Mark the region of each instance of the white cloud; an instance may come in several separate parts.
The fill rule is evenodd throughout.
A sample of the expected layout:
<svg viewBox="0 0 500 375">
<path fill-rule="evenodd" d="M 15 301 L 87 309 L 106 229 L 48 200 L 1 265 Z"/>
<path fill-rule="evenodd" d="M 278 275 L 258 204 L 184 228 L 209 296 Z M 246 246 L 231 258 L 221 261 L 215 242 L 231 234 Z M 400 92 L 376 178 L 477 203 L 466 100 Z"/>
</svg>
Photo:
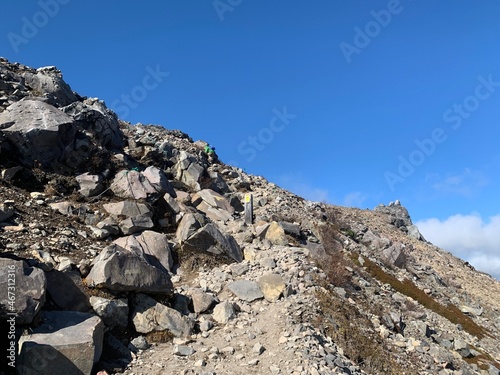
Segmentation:
<svg viewBox="0 0 500 375">
<path fill-rule="evenodd" d="M 481 171 L 476 171 L 466 168 L 464 170 L 458 173 L 449 173 L 445 175 L 434 173 L 426 175 L 426 182 L 430 184 L 433 190 L 440 193 L 453 194 L 468 197 L 476 193 L 484 186 L 488 183 L 487 179 Z"/>
<path fill-rule="evenodd" d="M 434 218 L 422 220 L 416 223 L 420 231 L 427 240 L 438 246 L 451 252 L 455 255 L 467 261 L 479 270 L 490 274 L 500 281 L 500 214 L 485 220 L 478 214 L 462 215 L 458 214 L 441 221 L 441 220 Z"/>
<path fill-rule="evenodd" d="M 365 202 L 368 197 L 369 196 L 361 192 L 351 192 L 344 197 L 343 205 L 349 207 L 357 207 L 361 208 L 362 204 Z"/>
</svg>

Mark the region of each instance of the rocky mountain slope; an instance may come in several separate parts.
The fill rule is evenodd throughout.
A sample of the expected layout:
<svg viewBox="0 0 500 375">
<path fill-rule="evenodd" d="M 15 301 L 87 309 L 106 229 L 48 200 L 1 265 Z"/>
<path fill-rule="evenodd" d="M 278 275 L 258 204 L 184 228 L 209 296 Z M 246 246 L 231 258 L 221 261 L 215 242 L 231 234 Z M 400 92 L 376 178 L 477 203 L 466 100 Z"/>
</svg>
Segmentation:
<svg viewBox="0 0 500 375">
<path fill-rule="evenodd" d="M 100 100 L 74 94 L 55 67 L 34 69 L 0 58 L 0 306 L 3 373 L 40 374 L 100 374 L 121 372 L 127 374 L 500 374 L 500 282 L 427 242 L 413 225 L 406 209 L 398 201 L 369 210 L 332 206 L 303 199 L 259 177 L 222 163 L 203 141 L 195 142 L 181 131 L 123 122 Z M 243 211 L 253 202 L 253 217 Z"/>
</svg>

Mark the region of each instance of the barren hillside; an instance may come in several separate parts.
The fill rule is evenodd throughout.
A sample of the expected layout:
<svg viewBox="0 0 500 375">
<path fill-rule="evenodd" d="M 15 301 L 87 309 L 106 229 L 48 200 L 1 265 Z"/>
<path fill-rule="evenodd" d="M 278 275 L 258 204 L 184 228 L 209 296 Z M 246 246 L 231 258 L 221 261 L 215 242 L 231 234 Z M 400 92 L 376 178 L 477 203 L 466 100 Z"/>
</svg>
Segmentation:
<svg viewBox="0 0 500 375">
<path fill-rule="evenodd" d="M 0 314 L 2 318 L 2 372 L 29 374 L 314 374 L 500 374 L 500 283 L 463 261 L 425 241 L 400 202 L 387 202 L 370 211 L 307 201 L 260 177 L 223 163 L 204 141 L 194 141 L 185 133 L 154 125 L 130 124 L 120 120 L 102 101 L 75 94 L 55 66 L 35 69 L 0 58 Z"/>
</svg>

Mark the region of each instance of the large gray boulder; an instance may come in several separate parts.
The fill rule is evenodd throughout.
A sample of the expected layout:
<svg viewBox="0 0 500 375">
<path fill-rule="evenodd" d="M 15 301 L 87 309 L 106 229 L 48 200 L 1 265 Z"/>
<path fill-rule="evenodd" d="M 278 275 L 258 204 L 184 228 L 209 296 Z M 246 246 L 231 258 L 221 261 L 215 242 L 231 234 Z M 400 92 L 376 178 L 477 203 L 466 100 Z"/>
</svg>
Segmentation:
<svg viewBox="0 0 500 375">
<path fill-rule="evenodd" d="M 194 252 L 206 252 L 227 257 L 240 263 L 243 259 L 243 253 L 237 242 L 232 236 L 223 234 L 215 224 L 210 223 L 199 229 L 186 240 L 182 243 L 181 247 L 183 251 Z"/>
<path fill-rule="evenodd" d="M 113 242 L 123 248 L 142 256 L 148 263 L 166 272 L 171 271 L 173 264 L 172 250 L 166 235 L 152 231 L 147 230 L 142 233 L 120 238 Z"/>
<path fill-rule="evenodd" d="M 122 217 L 123 216 L 127 218 L 143 215 L 148 215 L 152 218 L 152 213 L 146 204 L 141 203 L 131 200 L 126 200 L 121 202 L 104 204 L 103 207 L 109 214 L 116 218 Z"/>
<path fill-rule="evenodd" d="M 28 267 L 24 261 L 20 261 L 4 258 L 0 258 L 0 318 L 3 319 L 11 318 L 7 314 L 14 313 L 17 324 L 28 324 L 32 322 L 34 317 L 38 312 L 45 302 L 47 280 L 45 274 L 41 269 L 33 267 Z"/>
<path fill-rule="evenodd" d="M 57 374 L 80 375 L 84 374 L 90 375 L 94 365 L 99 359 L 102 353 L 103 333 L 104 326 L 100 318 L 91 314 L 77 312 L 54 311 L 42 313 L 43 324 L 32 329 L 32 334 L 20 337 L 19 344 L 19 358 L 16 364 L 20 374 L 37 374 L 50 375 Z"/>
<path fill-rule="evenodd" d="M 231 292 L 239 298 L 245 301 L 250 302 L 259 299 L 264 298 L 264 295 L 261 290 L 258 283 L 254 281 L 246 280 L 238 280 L 228 283 L 227 287 Z"/>
<path fill-rule="evenodd" d="M 402 268 L 405 266 L 407 258 L 406 254 L 404 251 L 404 245 L 397 243 L 388 248 L 383 250 L 381 256 L 382 260 L 387 264 L 400 268 Z"/>
<path fill-rule="evenodd" d="M 87 173 L 76 176 L 76 180 L 78 183 L 80 188 L 79 193 L 86 197 L 90 197 L 95 196 L 99 194 L 104 190 L 104 186 L 102 182 L 102 177 L 99 175 L 94 175 Z"/>
<path fill-rule="evenodd" d="M 91 312 L 91 306 L 89 302 L 89 296 L 85 293 L 82 285 L 81 285 L 81 277 L 79 273 L 75 271 L 61 272 L 55 269 L 49 272 L 46 272 L 47 284 L 47 292 L 48 294 L 57 306 L 64 310 L 68 311 Z"/>
<path fill-rule="evenodd" d="M 24 84 L 30 89 L 35 92 L 41 93 L 47 99 L 49 103 L 57 107 L 66 106 L 78 100 L 78 96 L 72 90 L 68 84 L 63 79 L 61 71 L 51 65 L 47 67 L 42 67 L 33 72 L 28 71 L 21 74 L 24 79 Z"/>
<path fill-rule="evenodd" d="M 193 195 L 192 200 L 193 205 L 199 210 L 203 212 L 211 219 L 215 221 L 219 221 L 226 222 L 233 219 L 232 214 L 234 214 L 234 209 L 226 198 L 220 194 L 210 189 L 203 189 Z"/>
<path fill-rule="evenodd" d="M 60 109 L 73 118 L 78 127 L 88 134 L 92 135 L 91 137 L 94 143 L 109 150 L 122 150 L 124 145 L 124 138 L 116 114 L 111 110 L 107 108 L 103 101 L 96 98 L 88 98 L 81 102 L 75 102 Z"/>
<path fill-rule="evenodd" d="M 195 232 L 207 223 L 206 219 L 201 214 L 197 213 L 196 214 L 190 213 L 186 213 L 182 218 L 177 228 L 176 237 L 177 241 L 181 244 L 194 234 Z"/>
<path fill-rule="evenodd" d="M 75 139 L 77 131 L 76 127 L 72 118 L 48 103 L 43 102 L 39 100 L 22 100 L 9 106 L 4 112 L 0 113 L 0 128 L 4 133 L 6 138 L 14 145 L 21 157 L 20 161 L 27 166 L 33 167 L 36 161 L 40 163 L 44 166 L 50 166 L 53 162 L 58 161 L 62 158 L 65 148 L 73 143 Z"/>
<path fill-rule="evenodd" d="M 122 170 L 117 173 L 111 185 L 111 189 L 116 196 L 127 199 L 147 199 L 155 201 L 163 194 L 167 193 L 175 195 L 175 192 L 173 188 L 162 171 L 155 167 L 148 167 L 145 171 L 141 172 L 133 170 Z"/>
<path fill-rule="evenodd" d="M 118 326 L 123 328 L 128 325 L 128 319 L 129 309 L 128 305 L 127 300 L 123 299 L 118 299 L 112 300 L 100 297 L 92 296 L 90 299 L 90 303 L 95 312 L 103 321 L 107 327 L 113 328 Z"/>
<path fill-rule="evenodd" d="M 104 288 L 115 291 L 130 291 L 160 294 L 171 294 L 173 290 L 173 286 L 168 273 L 164 272 L 148 263 L 142 256 L 115 244 L 112 244 L 104 249 L 93 261 L 93 267 L 87 277 L 86 282 L 89 287 L 93 287 Z"/>
<path fill-rule="evenodd" d="M 176 179 L 182 182 L 187 186 L 191 188 L 196 191 L 200 190 L 200 182 L 202 177 L 205 170 L 204 167 L 199 164 L 195 156 L 191 155 L 184 151 L 180 151 L 179 155 L 178 160 L 174 168 L 175 170 L 175 175 Z"/>
<path fill-rule="evenodd" d="M 144 230 L 151 229 L 155 226 L 151 218 L 147 215 L 142 215 L 125 219 L 119 223 L 119 227 L 124 235 L 128 235 L 139 232 Z"/>
<path fill-rule="evenodd" d="M 193 322 L 184 316 L 179 312 L 173 309 L 159 303 L 149 296 L 142 294 L 138 294 L 134 299 L 133 303 L 132 318 L 132 322 L 137 332 L 144 333 L 149 333 L 155 331 L 168 331 L 177 337 L 188 337 L 193 329 Z"/>
</svg>

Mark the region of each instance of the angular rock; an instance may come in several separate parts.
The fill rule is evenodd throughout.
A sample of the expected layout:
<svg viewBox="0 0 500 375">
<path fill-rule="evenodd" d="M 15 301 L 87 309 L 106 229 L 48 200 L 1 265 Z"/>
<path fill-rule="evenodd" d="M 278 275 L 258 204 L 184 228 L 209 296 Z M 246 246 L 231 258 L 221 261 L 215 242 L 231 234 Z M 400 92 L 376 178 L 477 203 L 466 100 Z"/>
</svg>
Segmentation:
<svg viewBox="0 0 500 375">
<path fill-rule="evenodd" d="M 153 201 L 157 200 L 162 194 L 168 193 L 175 196 L 175 192 L 162 171 L 155 167 L 149 167 L 143 172 L 132 170 L 122 170 L 117 173 L 110 187 L 114 194 L 119 197 L 127 199 L 129 198 L 136 199 L 149 199 Z"/>
<path fill-rule="evenodd" d="M 286 245 L 288 244 L 288 240 L 287 238 L 284 230 L 277 222 L 273 221 L 268 228 L 265 235 L 265 238 L 269 240 L 272 244 L 277 245 Z"/>
<path fill-rule="evenodd" d="M 32 334 L 20 337 L 19 346 L 18 371 L 23 374 L 29 374 L 33 373 L 46 375 L 59 374 L 83 374 L 90 375 L 94 365 L 99 359 L 102 353 L 103 337 L 103 324 L 99 317 L 91 314 L 77 312 L 54 311 L 42 313 L 43 324 L 33 329 Z"/>
<path fill-rule="evenodd" d="M 37 69 L 36 72 L 24 72 L 22 75 L 25 81 L 25 84 L 31 88 L 32 90 L 43 94 L 52 105 L 60 107 L 68 105 L 78 100 L 78 96 L 72 91 L 70 87 L 63 79 L 61 71 L 52 66 L 47 67 L 42 67 Z"/>
<path fill-rule="evenodd" d="M 33 319 L 45 302 L 47 280 L 44 272 L 38 268 L 28 267 L 24 261 L 20 261 L 4 258 L 0 258 L 0 318 L 4 319 L 11 318 L 6 314 L 15 313 L 16 323 L 21 324 L 30 324 Z"/>
<path fill-rule="evenodd" d="M 453 349 L 459 353 L 462 357 L 467 358 L 471 357 L 472 356 L 469 345 L 464 341 L 463 340 L 455 339 L 453 342 Z"/>
<path fill-rule="evenodd" d="M 193 355 L 196 351 L 194 348 L 184 345 L 175 345 L 174 348 L 173 353 L 174 355 L 183 356 L 189 356 Z"/>
<path fill-rule="evenodd" d="M 177 196 L 173 187 L 168 180 L 165 174 L 158 168 L 153 166 L 149 166 L 141 173 L 149 182 L 157 192 L 161 193 L 165 193 L 174 198 Z"/>
<path fill-rule="evenodd" d="M 129 310 L 127 300 L 123 299 L 116 299 L 112 300 L 100 297 L 92 296 L 90 299 L 90 303 L 95 312 L 103 321 L 106 326 L 112 328 L 116 327 L 120 327 L 125 328 L 128 324 L 128 318 Z"/>
<path fill-rule="evenodd" d="M 265 299 L 271 302 L 277 301 L 284 292 L 286 288 L 286 285 L 282 277 L 278 274 L 269 274 L 263 276 L 259 278 L 258 284 L 263 294 Z"/>
<path fill-rule="evenodd" d="M 90 197 L 98 195 L 104 190 L 104 186 L 102 182 L 102 177 L 98 175 L 94 175 L 87 173 L 76 176 L 76 180 L 78 183 L 80 188 L 79 193 L 86 197 Z"/>
<path fill-rule="evenodd" d="M 226 198 L 220 194 L 210 189 L 203 189 L 193 195 L 192 200 L 193 205 L 197 206 L 203 201 L 209 206 L 216 209 L 220 209 L 226 211 L 231 214 L 234 214 L 234 209 Z"/>
<path fill-rule="evenodd" d="M 127 200 L 121 202 L 104 204 L 103 207 L 109 214 L 117 218 L 124 216 L 124 217 L 129 218 L 144 215 L 150 216 L 151 218 L 153 214 L 146 204 L 141 203 L 131 200 Z"/>
<path fill-rule="evenodd" d="M 238 244 L 232 236 L 223 234 L 214 223 L 210 223 L 199 229 L 191 236 L 187 240 L 182 243 L 182 251 L 201 252 L 208 252 L 217 255 L 224 255 L 238 262 L 243 261 L 243 254 L 241 249 Z"/>
<path fill-rule="evenodd" d="M 213 318 L 216 322 L 220 324 L 224 324 L 226 323 L 231 319 L 235 317 L 235 312 L 233 304 L 228 301 L 223 301 L 225 302 L 220 303 L 214 308 L 213 313 Z"/>
<path fill-rule="evenodd" d="M 91 306 L 89 302 L 89 297 L 83 290 L 83 285 L 81 287 L 77 284 L 81 284 L 81 278 L 78 272 L 62 272 L 55 270 L 46 273 L 47 283 L 47 292 L 58 307 L 64 310 L 68 311 L 91 312 Z"/>
<path fill-rule="evenodd" d="M 168 274 L 153 266 L 147 263 L 143 257 L 114 244 L 105 248 L 93 261 L 93 267 L 86 279 L 87 285 L 91 287 L 105 288 L 116 291 L 128 291 L 143 292 L 161 294 L 171 294 L 173 290 L 173 286 Z"/>
<path fill-rule="evenodd" d="M 73 215 L 74 211 L 74 207 L 73 206 L 70 202 L 66 201 L 63 202 L 51 203 L 48 205 L 55 211 L 59 212 L 60 214 L 69 216 Z"/>
<path fill-rule="evenodd" d="M 167 330 L 177 337 L 188 337 L 193 329 L 193 322 L 177 311 L 159 303 L 149 296 L 143 294 L 139 294 L 134 298 L 132 314 L 132 322 L 137 332 L 144 333 L 149 333 L 155 331 L 163 331 Z"/>
<path fill-rule="evenodd" d="M 133 217 L 120 221 L 119 227 L 123 234 L 128 235 L 152 228 L 155 226 L 151 218 L 148 214 L 142 215 Z"/>
<path fill-rule="evenodd" d="M 253 281 L 245 280 L 238 280 L 236 281 L 230 282 L 227 286 L 228 289 L 239 298 L 245 301 L 250 302 L 265 297 L 259 286 L 259 284 Z"/>
<path fill-rule="evenodd" d="M 404 267 L 407 258 L 405 253 L 401 244 L 394 244 L 394 245 L 382 251 L 381 258 L 388 264 L 400 268 Z"/>
<path fill-rule="evenodd" d="M 201 313 L 206 311 L 210 309 L 216 302 L 215 298 L 211 295 L 207 293 L 203 292 L 203 290 L 199 289 L 193 289 L 189 292 L 192 299 L 194 312 L 197 313 Z"/>
<path fill-rule="evenodd" d="M 176 214 L 177 214 L 181 212 L 181 207 L 175 198 L 174 198 L 169 194 L 165 194 L 164 197 L 165 201 L 173 212 Z"/>
<path fill-rule="evenodd" d="M 166 235 L 152 231 L 147 230 L 142 233 L 120 238 L 114 241 L 114 243 L 125 249 L 126 249 L 142 256 L 148 263 L 165 272 L 171 270 L 173 266 L 173 262 L 172 251 Z"/>
<path fill-rule="evenodd" d="M 188 186 L 196 190 L 200 190 L 200 186 L 199 182 L 204 172 L 204 168 L 195 162 L 191 162 L 187 169 L 183 170 L 180 180 Z"/>
<path fill-rule="evenodd" d="M 188 213 L 184 215 L 179 224 L 176 233 L 176 237 L 177 241 L 181 244 L 194 234 L 196 231 L 206 224 L 206 219 L 200 214 L 196 214 Z"/>
<path fill-rule="evenodd" d="M 76 134 L 76 129 L 72 118 L 48 103 L 37 100 L 24 100 L 14 103 L 7 108 L 4 112 L 0 113 L 0 128 L 7 139 L 11 142 L 21 155 L 21 161 L 25 166 L 33 167 L 36 160 L 44 166 L 49 166 L 54 162 L 59 160 L 63 157 L 64 146 L 68 145 L 74 141 Z"/>
<path fill-rule="evenodd" d="M 280 222 L 279 224 L 283 229 L 286 235 L 287 234 L 297 238 L 300 238 L 301 234 L 300 227 L 299 225 L 287 222 Z"/>
<path fill-rule="evenodd" d="M 124 145 L 124 138 L 116 114 L 105 106 L 103 101 L 96 98 L 88 98 L 81 102 L 74 102 L 62 108 L 61 111 L 71 116 L 80 129 L 81 129 L 87 134 L 91 134 L 92 142 L 108 150 L 121 151 Z"/>
<path fill-rule="evenodd" d="M 6 205 L 2 203 L 1 205 L 0 203 L 0 222 L 6 221 L 14 215 L 14 211 L 12 207 L 10 205 Z"/>
</svg>

